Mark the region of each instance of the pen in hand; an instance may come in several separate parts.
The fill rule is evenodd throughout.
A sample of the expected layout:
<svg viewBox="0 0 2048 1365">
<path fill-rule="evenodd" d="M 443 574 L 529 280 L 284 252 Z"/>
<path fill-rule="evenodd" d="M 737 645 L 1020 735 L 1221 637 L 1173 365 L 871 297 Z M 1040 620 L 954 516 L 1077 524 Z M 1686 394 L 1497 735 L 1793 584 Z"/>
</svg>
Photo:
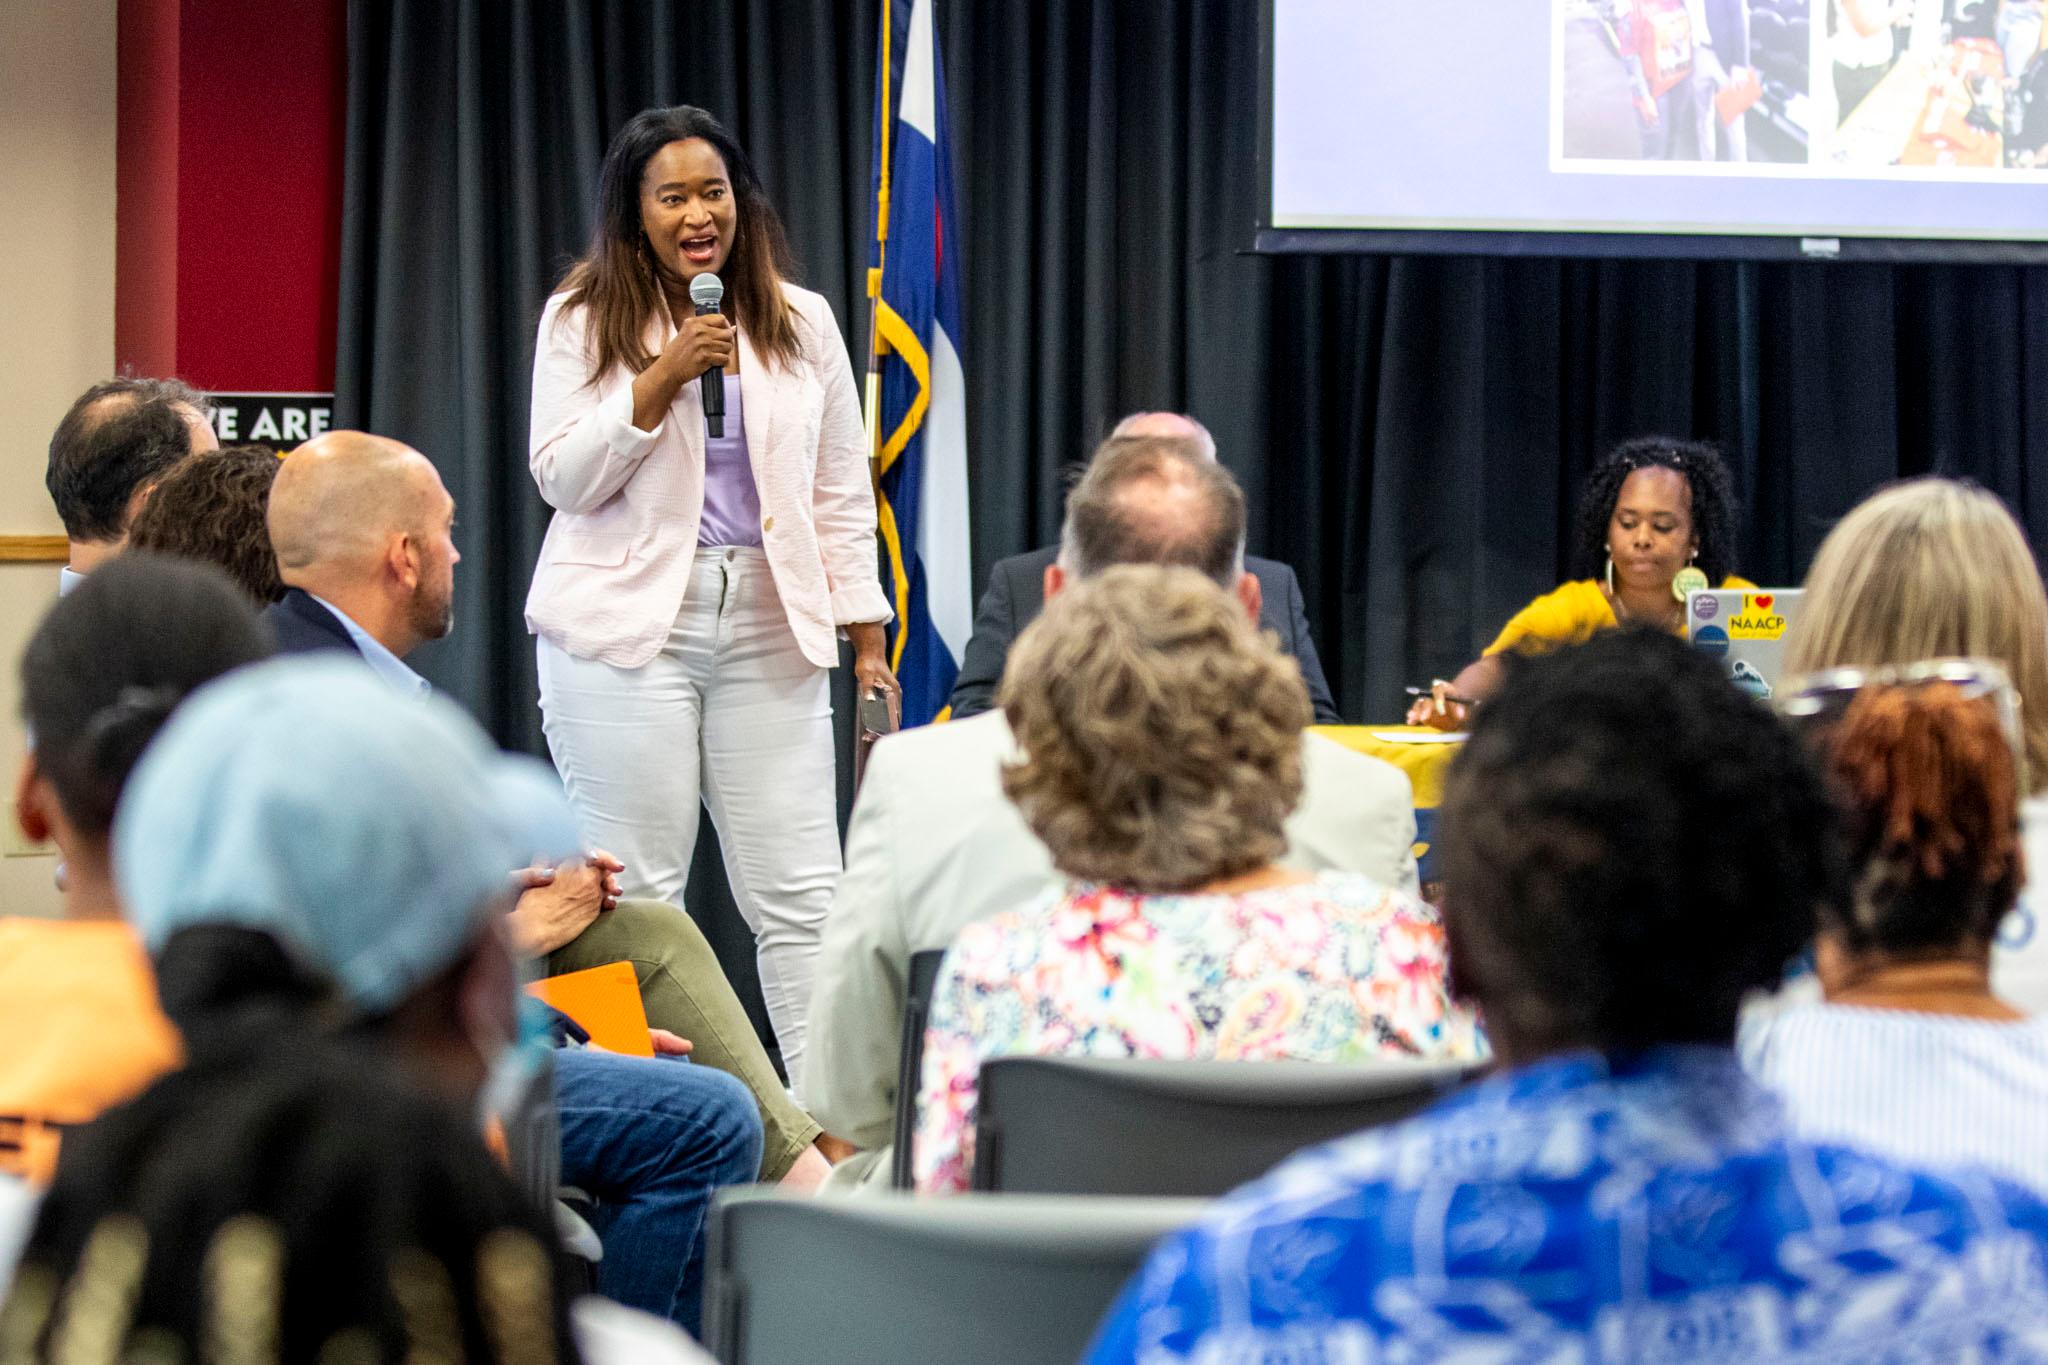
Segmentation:
<svg viewBox="0 0 2048 1365">
<path fill-rule="evenodd" d="M 1470 707 L 1480 704 L 1477 699 L 1446 691 L 1438 694 L 1435 688 L 1409 686 L 1404 689 L 1407 695 L 1415 697 L 1430 697 L 1434 700 L 1438 714 L 1442 713 L 1446 704 L 1452 704 Z"/>
</svg>

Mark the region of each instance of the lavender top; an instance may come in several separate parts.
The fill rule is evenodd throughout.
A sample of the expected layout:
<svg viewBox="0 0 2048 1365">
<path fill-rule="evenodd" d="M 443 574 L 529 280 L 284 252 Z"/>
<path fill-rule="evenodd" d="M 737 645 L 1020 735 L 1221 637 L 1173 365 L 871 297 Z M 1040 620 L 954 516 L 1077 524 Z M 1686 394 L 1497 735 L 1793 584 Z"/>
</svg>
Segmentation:
<svg viewBox="0 0 2048 1365">
<path fill-rule="evenodd" d="M 724 437 L 706 437 L 704 499 L 698 538 L 699 546 L 762 547 L 762 513 L 742 417 L 741 386 L 737 377 L 729 373 L 724 377 L 725 397 Z"/>
</svg>

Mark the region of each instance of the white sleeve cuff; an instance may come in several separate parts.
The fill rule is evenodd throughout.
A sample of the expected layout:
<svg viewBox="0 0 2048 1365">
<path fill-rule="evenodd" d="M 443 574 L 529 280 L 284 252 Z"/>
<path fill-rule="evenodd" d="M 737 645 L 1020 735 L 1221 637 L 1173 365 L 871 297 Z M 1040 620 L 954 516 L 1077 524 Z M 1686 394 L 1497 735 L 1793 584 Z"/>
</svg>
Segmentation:
<svg viewBox="0 0 2048 1365">
<path fill-rule="evenodd" d="M 841 625 L 892 621 L 896 615 L 877 581 L 836 588 L 830 596 L 834 623 Z"/>
<path fill-rule="evenodd" d="M 597 411 L 599 427 L 608 448 L 617 455 L 630 460 L 636 460 L 646 455 L 661 435 L 665 424 L 666 416 L 650 431 L 643 431 L 633 425 L 633 393 L 631 384 L 622 387 L 601 402 Z"/>
</svg>

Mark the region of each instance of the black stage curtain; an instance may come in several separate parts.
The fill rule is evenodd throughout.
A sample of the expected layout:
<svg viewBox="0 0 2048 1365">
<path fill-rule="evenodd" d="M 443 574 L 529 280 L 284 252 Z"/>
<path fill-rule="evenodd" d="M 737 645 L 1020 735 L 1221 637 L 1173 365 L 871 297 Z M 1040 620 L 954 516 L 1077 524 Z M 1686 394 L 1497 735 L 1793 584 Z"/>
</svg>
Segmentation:
<svg viewBox="0 0 2048 1365">
<path fill-rule="evenodd" d="M 1251 548 L 1296 566 L 1340 710 L 1355 720 L 1394 719 L 1404 684 L 1446 675 L 1474 655 L 1513 610 L 1564 575 L 1574 487 L 1598 451 L 1627 436 L 1655 430 L 1721 442 L 1746 505 L 1740 570 L 1767 585 L 1797 582 L 1833 518 L 1882 481 L 1931 470 L 1971 475 L 2011 501 L 2038 544 L 2048 515 L 2048 268 L 1247 255 L 1264 193 L 1258 171 L 1259 6 L 1256 0 L 941 2 L 939 10 L 959 182 L 976 569 L 1056 537 L 1064 472 L 1126 410 L 1184 408 L 1208 424 L 1251 499 Z M 588 235 L 598 163 L 611 132 L 642 106 L 689 101 L 714 109 L 748 146 L 786 220 L 808 284 L 828 296 L 860 355 L 878 0 L 352 0 L 336 420 L 409 440 L 438 462 L 460 506 L 457 633 L 423 665 L 510 745 L 540 749 L 532 652 L 520 610 L 547 515 L 523 465 L 532 331 L 547 290 Z"/>
</svg>

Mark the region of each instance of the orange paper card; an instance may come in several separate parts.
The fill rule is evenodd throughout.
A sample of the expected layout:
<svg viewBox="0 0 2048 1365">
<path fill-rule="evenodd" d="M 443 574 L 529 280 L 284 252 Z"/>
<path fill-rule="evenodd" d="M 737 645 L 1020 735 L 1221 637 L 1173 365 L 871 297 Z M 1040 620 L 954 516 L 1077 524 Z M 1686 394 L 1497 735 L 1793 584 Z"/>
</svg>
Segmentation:
<svg viewBox="0 0 2048 1365">
<path fill-rule="evenodd" d="M 633 964 L 618 962 L 540 980 L 527 986 L 528 993 L 574 1020 L 589 1035 L 592 1043 L 611 1052 L 651 1058 L 654 1054 Z"/>
</svg>

